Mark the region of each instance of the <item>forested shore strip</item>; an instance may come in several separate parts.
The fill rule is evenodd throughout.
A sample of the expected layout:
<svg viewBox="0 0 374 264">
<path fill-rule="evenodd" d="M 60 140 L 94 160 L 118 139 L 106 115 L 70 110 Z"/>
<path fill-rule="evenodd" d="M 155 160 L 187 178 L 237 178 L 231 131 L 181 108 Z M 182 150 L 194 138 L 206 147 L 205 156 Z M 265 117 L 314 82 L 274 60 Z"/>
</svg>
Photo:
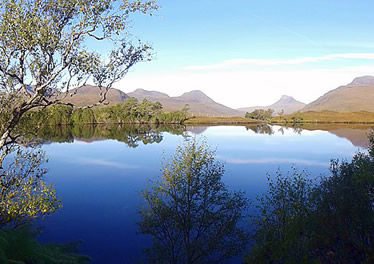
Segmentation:
<svg viewBox="0 0 374 264">
<path fill-rule="evenodd" d="M 57 104 L 42 110 L 36 110 L 27 112 L 22 118 L 20 122 L 20 127 L 27 126 L 53 126 L 62 125 L 85 124 L 182 124 L 187 118 L 187 109 L 182 109 L 177 111 L 165 112 L 163 111 L 162 106 L 159 102 L 152 102 L 144 99 L 140 102 L 134 98 L 129 98 L 121 103 L 101 107 L 85 108 L 74 108 L 73 106 L 64 104 Z"/>
</svg>

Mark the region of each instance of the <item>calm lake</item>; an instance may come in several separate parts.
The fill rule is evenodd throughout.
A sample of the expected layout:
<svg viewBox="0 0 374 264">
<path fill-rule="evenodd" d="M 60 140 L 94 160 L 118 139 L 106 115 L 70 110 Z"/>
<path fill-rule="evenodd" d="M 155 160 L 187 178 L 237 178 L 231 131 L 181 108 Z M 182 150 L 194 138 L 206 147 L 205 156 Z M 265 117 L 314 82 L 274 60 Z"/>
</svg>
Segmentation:
<svg viewBox="0 0 374 264">
<path fill-rule="evenodd" d="M 138 219 L 137 210 L 143 201 L 139 194 L 146 186 L 148 181 L 159 178 L 163 160 L 168 158 L 174 153 L 176 146 L 193 137 L 205 137 L 209 145 L 216 150 L 216 159 L 225 164 L 225 173 L 223 179 L 229 189 L 245 191 L 247 196 L 253 201 L 265 191 L 267 186 L 267 175 L 274 175 L 278 169 L 287 174 L 293 166 L 301 170 L 306 169 L 313 179 L 323 175 L 329 175 L 329 163 L 331 158 L 350 159 L 355 152 L 366 147 L 368 143 L 366 136 L 369 126 L 306 126 L 302 128 L 288 128 L 277 126 L 252 125 L 245 126 L 178 127 L 153 129 L 147 128 L 107 127 L 60 128 L 43 136 L 43 148 L 49 158 L 49 171 L 46 177 L 47 182 L 53 183 L 64 207 L 37 223 L 45 228 L 39 239 L 44 242 L 67 242 L 81 240 L 81 253 L 91 256 L 94 263 L 136 263 L 142 259 L 143 249 L 151 244 L 151 238 L 138 233 L 136 222 Z"/>
</svg>

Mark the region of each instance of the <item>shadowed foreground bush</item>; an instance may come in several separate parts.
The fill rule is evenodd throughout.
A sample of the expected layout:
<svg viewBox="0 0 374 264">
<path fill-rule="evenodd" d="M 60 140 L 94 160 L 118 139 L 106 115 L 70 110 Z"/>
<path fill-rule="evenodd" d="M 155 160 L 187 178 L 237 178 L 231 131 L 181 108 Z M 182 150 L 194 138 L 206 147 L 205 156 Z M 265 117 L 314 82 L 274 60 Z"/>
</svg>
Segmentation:
<svg viewBox="0 0 374 264">
<path fill-rule="evenodd" d="M 252 243 L 250 251 L 246 259 L 246 263 L 374 263 L 374 137 L 372 133 L 369 137 L 371 146 L 368 152 L 359 152 L 355 154 L 351 162 L 332 160 L 331 165 L 332 176 L 323 178 L 318 182 L 310 181 L 305 173 L 294 170 L 292 174 L 283 175 L 279 172 L 274 180 L 269 180 L 269 190 L 259 201 L 259 211 L 255 218 L 256 229 L 252 237 Z"/>
</svg>

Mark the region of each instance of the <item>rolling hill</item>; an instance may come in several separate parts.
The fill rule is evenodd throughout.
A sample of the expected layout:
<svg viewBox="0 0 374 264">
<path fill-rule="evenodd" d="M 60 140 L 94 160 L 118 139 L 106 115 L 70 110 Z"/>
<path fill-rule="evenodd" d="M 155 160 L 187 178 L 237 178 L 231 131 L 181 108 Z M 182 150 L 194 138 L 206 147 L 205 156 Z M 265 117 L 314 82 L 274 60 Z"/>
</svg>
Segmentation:
<svg viewBox="0 0 374 264">
<path fill-rule="evenodd" d="M 274 110 L 274 114 L 276 114 L 283 110 L 284 114 L 288 114 L 299 111 L 300 110 L 307 105 L 303 103 L 296 100 L 292 97 L 291 96 L 283 95 L 278 101 L 271 105 L 267 106 L 259 106 L 240 108 L 236 110 L 238 110 L 242 112 L 252 112 L 256 109 L 269 109 L 269 108 Z"/>
<path fill-rule="evenodd" d="M 149 91 L 142 89 L 138 89 L 133 92 L 129 93 L 128 92 L 128 96 L 138 98 L 136 99 L 141 100 L 146 99 L 152 101 L 158 101 L 162 104 L 165 111 L 181 110 L 187 103 L 189 106 L 189 113 L 196 115 L 225 116 L 243 115 L 238 111 L 231 108 L 225 106 L 216 102 L 202 92 L 198 90 L 194 90 L 183 94 L 183 95 L 175 97 L 171 97 L 164 93 L 159 92 L 155 91 Z"/>
<path fill-rule="evenodd" d="M 345 86 L 342 86 L 328 92 L 314 101 L 304 107 L 301 111 L 320 111 L 324 110 L 337 111 L 344 111 L 348 112 L 357 111 L 365 111 L 374 112 L 374 76 L 364 76 L 356 78 L 349 84 Z"/>
</svg>

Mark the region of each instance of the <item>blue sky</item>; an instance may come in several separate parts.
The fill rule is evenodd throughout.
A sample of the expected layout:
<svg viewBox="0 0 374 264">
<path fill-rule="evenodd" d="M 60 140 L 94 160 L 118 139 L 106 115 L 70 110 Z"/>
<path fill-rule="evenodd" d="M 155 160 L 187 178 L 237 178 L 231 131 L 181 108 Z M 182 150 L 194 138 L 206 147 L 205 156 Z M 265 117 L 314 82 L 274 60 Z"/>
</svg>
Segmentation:
<svg viewBox="0 0 374 264">
<path fill-rule="evenodd" d="M 136 65 L 123 80 L 115 85 L 128 93 L 138 88 L 162 91 L 174 96 L 196 89 L 201 90 L 218 102 L 233 107 L 271 104 L 285 94 L 293 96 L 297 99 L 307 103 L 313 101 L 326 92 L 339 86 L 349 83 L 354 77 L 374 74 L 374 35 L 372 31 L 374 24 L 374 1 L 359 0 L 355 1 L 330 0 L 294 1 L 264 0 L 260 1 L 242 0 L 225 1 L 219 0 L 176 0 L 172 1 L 160 0 L 162 8 L 151 17 L 137 15 L 133 17 L 131 33 L 152 44 L 156 53 L 153 61 Z"/>
</svg>

